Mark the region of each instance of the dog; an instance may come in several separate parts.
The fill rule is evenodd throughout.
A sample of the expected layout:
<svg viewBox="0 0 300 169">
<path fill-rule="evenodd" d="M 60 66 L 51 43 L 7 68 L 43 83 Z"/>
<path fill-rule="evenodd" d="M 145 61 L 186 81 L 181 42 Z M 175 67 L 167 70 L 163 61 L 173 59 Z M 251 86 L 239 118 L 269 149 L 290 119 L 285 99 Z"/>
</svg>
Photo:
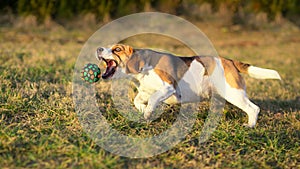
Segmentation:
<svg viewBox="0 0 300 169">
<path fill-rule="evenodd" d="M 149 49 L 136 49 L 128 45 L 120 44 L 115 44 L 108 48 L 100 47 L 96 49 L 96 56 L 98 60 L 106 62 L 106 69 L 102 76 L 103 79 L 116 78 L 117 71 L 133 77 L 139 82 L 137 87 L 138 93 L 133 101 L 136 108 L 143 113 L 145 119 L 149 119 L 151 114 L 159 103 L 163 102 L 169 104 L 178 103 L 199 102 L 201 97 L 209 97 L 209 93 L 213 90 L 230 103 L 236 106 L 248 114 L 248 123 L 244 125 L 253 128 L 256 124 L 260 108 L 249 100 L 247 96 L 245 83 L 240 73 L 247 74 L 251 77 L 259 79 L 281 79 L 277 71 L 273 70 L 256 67 L 246 63 L 221 57 L 201 56 L 193 56 L 187 57 L 174 55 L 169 53 L 161 52 Z M 211 78 L 216 80 L 211 80 Z"/>
</svg>

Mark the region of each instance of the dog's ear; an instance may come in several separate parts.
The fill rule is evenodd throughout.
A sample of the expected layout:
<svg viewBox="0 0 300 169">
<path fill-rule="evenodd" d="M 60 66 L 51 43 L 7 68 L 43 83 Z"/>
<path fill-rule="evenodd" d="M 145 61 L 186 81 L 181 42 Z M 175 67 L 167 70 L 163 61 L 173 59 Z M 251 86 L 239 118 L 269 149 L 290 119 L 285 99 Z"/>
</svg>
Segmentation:
<svg viewBox="0 0 300 169">
<path fill-rule="evenodd" d="M 130 57 L 133 53 L 133 48 L 131 46 L 125 45 L 124 44 L 124 49 L 126 50 L 124 50 L 127 57 Z"/>
<path fill-rule="evenodd" d="M 129 74 L 136 74 L 141 72 L 143 67 L 144 67 L 145 63 L 145 61 L 141 59 L 142 58 L 137 55 L 134 55 L 127 61 L 126 66 L 126 73 Z"/>
</svg>

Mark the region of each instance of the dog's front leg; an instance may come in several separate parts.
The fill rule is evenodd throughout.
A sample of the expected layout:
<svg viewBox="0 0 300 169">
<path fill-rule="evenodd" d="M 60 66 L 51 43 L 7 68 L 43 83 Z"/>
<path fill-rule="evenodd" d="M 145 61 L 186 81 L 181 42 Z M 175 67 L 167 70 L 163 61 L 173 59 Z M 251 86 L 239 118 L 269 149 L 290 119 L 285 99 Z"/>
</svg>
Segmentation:
<svg viewBox="0 0 300 169">
<path fill-rule="evenodd" d="M 144 112 L 144 117 L 145 119 L 149 119 L 151 115 L 151 114 L 155 109 L 159 102 L 161 102 L 165 100 L 175 93 L 175 89 L 172 84 L 165 84 L 164 86 L 160 88 L 161 89 L 157 91 L 151 95 L 148 101 L 147 107 L 146 108 Z"/>
</svg>

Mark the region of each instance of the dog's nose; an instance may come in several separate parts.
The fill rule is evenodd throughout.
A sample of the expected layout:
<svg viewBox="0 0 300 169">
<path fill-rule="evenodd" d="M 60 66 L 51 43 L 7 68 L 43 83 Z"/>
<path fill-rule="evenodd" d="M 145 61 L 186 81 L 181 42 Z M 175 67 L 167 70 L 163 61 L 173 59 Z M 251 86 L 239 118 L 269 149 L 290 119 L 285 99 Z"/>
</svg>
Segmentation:
<svg viewBox="0 0 300 169">
<path fill-rule="evenodd" d="M 102 52 L 105 50 L 101 47 L 97 49 L 97 52 L 101 53 Z"/>
</svg>

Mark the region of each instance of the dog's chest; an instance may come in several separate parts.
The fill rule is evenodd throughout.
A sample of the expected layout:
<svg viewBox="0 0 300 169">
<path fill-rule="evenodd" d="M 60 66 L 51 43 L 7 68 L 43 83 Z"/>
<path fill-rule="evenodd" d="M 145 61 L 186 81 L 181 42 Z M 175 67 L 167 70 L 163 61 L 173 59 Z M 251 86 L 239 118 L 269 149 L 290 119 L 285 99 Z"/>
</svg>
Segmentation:
<svg viewBox="0 0 300 169">
<path fill-rule="evenodd" d="M 137 80 L 138 80 L 140 84 L 138 88 L 139 92 L 148 93 L 149 95 L 153 94 L 153 93 L 161 88 L 165 83 L 154 71 L 153 69 L 143 73 L 141 73 L 135 76 Z"/>
</svg>

